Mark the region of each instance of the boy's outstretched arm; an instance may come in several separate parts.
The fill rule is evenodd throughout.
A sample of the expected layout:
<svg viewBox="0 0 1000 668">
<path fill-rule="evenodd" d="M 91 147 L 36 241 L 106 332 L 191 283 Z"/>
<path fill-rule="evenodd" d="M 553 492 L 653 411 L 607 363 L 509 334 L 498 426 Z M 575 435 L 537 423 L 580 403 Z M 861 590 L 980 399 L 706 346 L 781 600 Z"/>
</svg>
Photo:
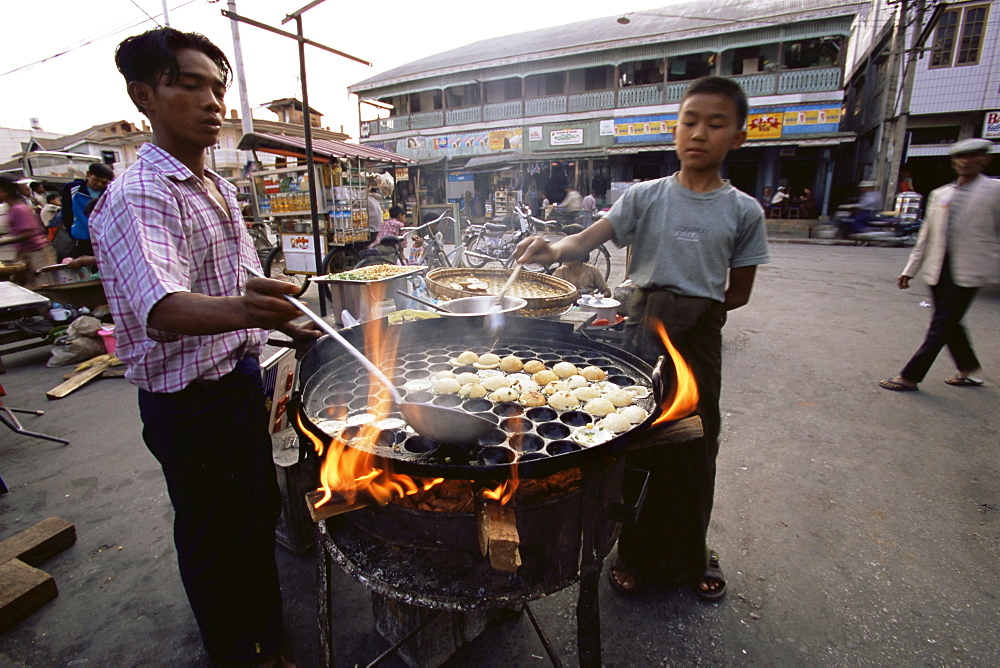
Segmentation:
<svg viewBox="0 0 1000 668">
<path fill-rule="evenodd" d="M 731 269 L 729 275 L 729 284 L 725 293 L 724 308 L 728 311 L 741 307 L 748 303 L 752 290 L 757 266 L 745 266 Z"/>
</svg>

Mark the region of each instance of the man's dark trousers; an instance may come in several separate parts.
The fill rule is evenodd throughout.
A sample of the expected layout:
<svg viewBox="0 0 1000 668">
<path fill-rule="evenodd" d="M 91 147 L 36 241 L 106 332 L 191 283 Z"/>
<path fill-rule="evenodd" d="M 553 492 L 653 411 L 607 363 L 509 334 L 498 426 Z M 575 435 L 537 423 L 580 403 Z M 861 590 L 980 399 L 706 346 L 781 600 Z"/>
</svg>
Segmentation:
<svg viewBox="0 0 1000 668">
<path fill-rule="evenodd" d="M 183 583 L 210 656 L 220 663 L 252 663 L 264 660 L 280 652 L 283 632 L 282 610 L 275 554 L 274 532 L 280 512 L 280 497 L 272 456 L 259 364 L 255 358 L 245 358 L 232 373 L 213 383 L 194 383 L 178 393 L 138 392 L 144 440 L 162 467 L 175 513 L 174 536 Z"/>
<path fill-rule="evenodd" d="M 947 345 L 958 370 L 964 373 L 978 370 L 980 366 L 961 321 L 977 293 L 978 289 L 958 286 L 953 281 L 950 269 L 950 259 L 947 254 L 943 261 L 942 270 L 938 283 L 930 287 L 934 304 L 934 311 L 929 328 L 923 343 L 901 372 L 901 377 L 912 383 L 922 382 L 943 347 Z"/>
</svg>

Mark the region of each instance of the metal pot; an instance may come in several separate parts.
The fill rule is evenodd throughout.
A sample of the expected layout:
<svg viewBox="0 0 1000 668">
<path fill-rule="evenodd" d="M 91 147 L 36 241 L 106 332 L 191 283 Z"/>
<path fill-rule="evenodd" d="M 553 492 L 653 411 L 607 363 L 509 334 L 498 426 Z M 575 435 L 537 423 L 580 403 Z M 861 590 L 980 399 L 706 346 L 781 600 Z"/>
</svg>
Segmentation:
<svg viewBox="0 0 1000 668">
<path fill-rule="evenodd" d="M 448 312 L 443 314 L 452 317 L 467 317 L 484 316 L 490 313 L 515 313 L 528 305 L 525 299 L 517 297 L 503 297 L 498 305 L 494 306 L 494 296 L 481 296 L 460 298 L 441 303 L 439 306 Z"/>
</svg>

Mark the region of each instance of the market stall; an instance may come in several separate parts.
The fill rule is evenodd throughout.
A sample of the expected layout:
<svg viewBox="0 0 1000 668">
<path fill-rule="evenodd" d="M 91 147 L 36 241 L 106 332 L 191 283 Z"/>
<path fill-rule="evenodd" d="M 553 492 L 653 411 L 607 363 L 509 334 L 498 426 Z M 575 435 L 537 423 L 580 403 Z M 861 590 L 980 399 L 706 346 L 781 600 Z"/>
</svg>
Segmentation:
<svg viewBox="0 0 1000 668">
<path fill-rule="evenodd" d="M 283 165 L 254 170 L 252 177 L 255 220 L 267 222 L 276 233 L 277 241 L 267 257 L 265 270 L 271 277 L 282 277 L 305 286 L 306 276 L 341 271 L 352 267 L 361 259 L 358 250 L 369 243 L 371 225 L 368 212 L 368 187 L 375 176 L 413 162 L 408 158 L 386 151 L 334 140 L 313 140 L 312 147 L 316 166 L 313 174 L 309 173 L 305 158 L 305 139 L 298 137 L 248 132 L 237 148 L 280 156 L 285 159 Z M 319 236 L 313 236 L 310 199 L 313 188 L 317 194 Z M 322 267 L 316 267 L 316 238 L 319 238 Z"/>
</svg>

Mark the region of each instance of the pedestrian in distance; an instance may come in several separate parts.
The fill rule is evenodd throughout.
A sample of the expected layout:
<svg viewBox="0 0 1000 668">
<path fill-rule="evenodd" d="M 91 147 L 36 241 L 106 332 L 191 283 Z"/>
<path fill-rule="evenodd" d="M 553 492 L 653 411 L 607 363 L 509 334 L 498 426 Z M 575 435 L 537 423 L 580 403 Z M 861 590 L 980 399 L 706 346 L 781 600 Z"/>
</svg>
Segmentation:
<svg viewBox="0 0 1000 668">
<path fill-rule="evenodd" d="M 596 200 L 594 191 L 591 191 L 583 198 L 581 207 L 582 223 L 585 228 L 591 224 L 592 224 L 596 210 Z"/>
<path fill-rule="evenodd" d="M 750 298 L 757 265 L 769 262 L 764 215 L 758 202 L 719 177 L 727 153 L 740 147 L 746 139 L 747 98 L 738 84 L 728 78 L 706 77 L 690 83 L 682 98 L 675 135 L 681 170 L 672 176 L 632 186 L 603 218 L 581 232 L 551 243 L 539 235 L 521 241 L 516 251 L 520 263 L 550 263 L 584 259 L 591 250 L 611 239 L 617 246 L 631 246 L 630 276 L 637 288 L 630 308 L 626 339 L 629 349 L 652 364 L 667 350 L 653 328 L 653 321 L 661 321 L 676 348 L 693 371 L 699 395 L 697 410 L 704 426 L 704 436 L 680 448 L 659 442 L 656 429 L 643 436 L 645 446 L 628 455 L 628 464 L 651 471 L 650 491 L 636 525 L 624 525 L 618 545 L 619 560 L 608 570 L 612 586 L 620 592 L 634 592 L 645 579 L 694 584 L 694 591 L 705 600 L 719 600 L 727 589 L 717 553 L 708 549 L 706 539 L 714 498 L 715 462 L 719 447 L 722 331 L 727 311 L 744 306 Z"/>
<path fill-rule="evenodd" d="M 956 374 L 944 381 L 950 385 L 961 387 L 979 387 L 985 382 L 976 375 L 982 370 L 962 321 L 980 286 L 1000 280 L 1000 181 L 981 175 L 990 160 L 991 141 L 983 139 L 967 139 L 950 146 L 951 165 L 958 180 L 932 191 L 928 199 L 927 212 L 916 243 L 897 282 L 899 289 L 908 289 L 912 278 L 918 276 L 930 287 L 934 306 L 931 322 L 923 343 L 896 377 L 880 381 L 880 387 L 895 391 L 915 391 L 926 376 L 942 348 L 947 346 L 957 368 Z"/>
<path fill-rule="evenodd" d="M 269 329 L 277 329 L 297 340 L 314 340 L 320 332 L 294 322 L 300 312 L 283 297 L 297 291 L 292 284 L 264 278 L 250 278 L 243 265 L 260 272 L 259 259 L 241 216 L 235 187 L 205 166 L 205 149 L 217 143 L 225 114 L 224 96 L 232 74 L 224 52 L 202 35 L 163 27 L 123 40 L 114 55 L 132 103 L 149 119 L 153 139 L 139 149 L 136 162 L 108 187 L 89 220 L 102 281 L 116 325 L 117 353 L 137 391 L 145 443 L 161 465 L 174 512 L 174 538 L 181 577 L 210 660 L 221 665 L 289 666 L 283 655 L 282 603 L 275 554 L 275 529 L 282 505 L 274 467 L 259 361 Z"/>
<path fill-rule="evenodd" d="M 61 196 L 62 206 L 62 221 L 74 242 L 73 258 L 85 255 L 94 255 L 89 229 L 89 220 L 85 211 L 87 204 L 101 196 L 114 176 L 113 169 L 101 163 L 92 163 L 88 168 L 85 178 L 71 182 L 63 187 Z"/>
<path fill-rule="evenodd" d="M 37 271 L 43 267 L 55 264 L 57 260 L 55 251 L 51 248 L 45 228 L 33 207 L 26 203 L 21 195 L 19 186 L 5 177 L 0 176 L 0 202 L 8 205 L 7 215 L 8 233 L 0 238 L 0 246 L 13 245 L 16 250 L 15 260 L 25 264 L 26 270 L 16 278 L 29 290 L 38 284 Z"/>
</svg>

